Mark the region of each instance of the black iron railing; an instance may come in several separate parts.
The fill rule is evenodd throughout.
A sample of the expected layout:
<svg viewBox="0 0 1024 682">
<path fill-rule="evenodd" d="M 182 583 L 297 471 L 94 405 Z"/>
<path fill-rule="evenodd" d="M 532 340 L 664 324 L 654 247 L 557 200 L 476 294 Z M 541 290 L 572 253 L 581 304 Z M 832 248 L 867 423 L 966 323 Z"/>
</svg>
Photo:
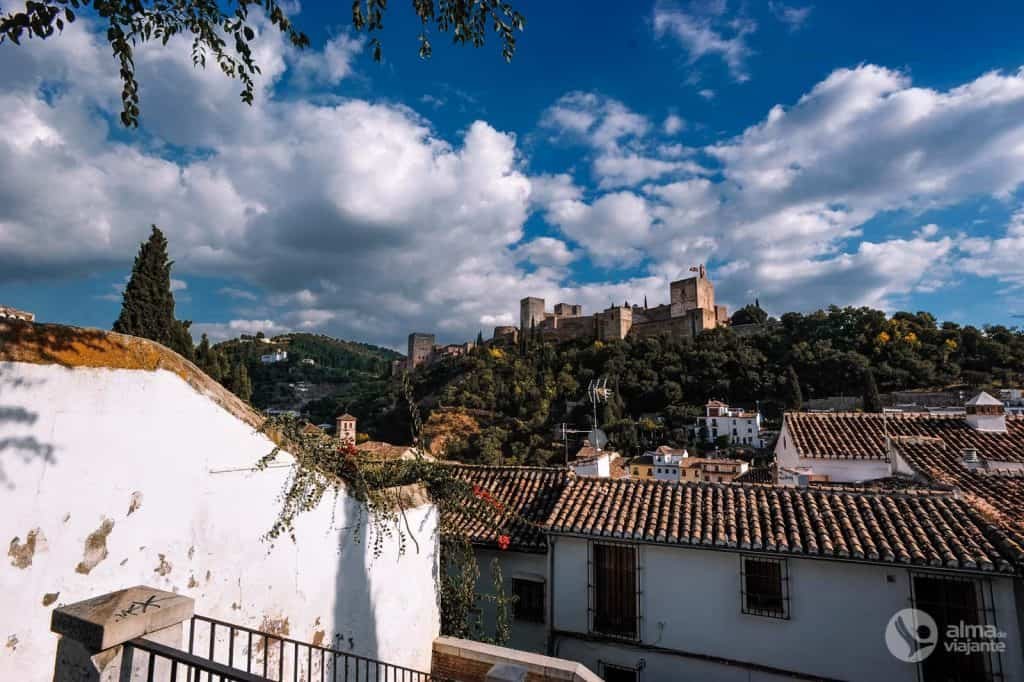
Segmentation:
<svg viewBox="0 0 1024 682">
<path fill-rule="evenodd" d="M 143 678 L 148 682 L 198 682 L 202 679 L 223 682 L 265 682 L 261 677 L 220 664 L 144 638 L 137 638 L 126 643 L 123 648 L 122 671 L 121 679 L 137 680 Z M 124 669 L 129 671 L 126 675 Z"/>
<path fill-rule="evenodd" d="M 208 662 L 223 666 L 228 671 L 226 679 L 247 682 L 252 679 L 282 682 L 443 682 L 442 678 L 435 677 L 427 673 L 365 657 L 253 629 L 203 616 L 195 615 L 191 620 L 188 638 L 188 654 L 204 658 Z M 190 682 L 211 681 L 223 673 L 213 672 L 214 677 L 191 678 Z M 248 677 L 229 677 L 241 673 Z"/>
</svg>

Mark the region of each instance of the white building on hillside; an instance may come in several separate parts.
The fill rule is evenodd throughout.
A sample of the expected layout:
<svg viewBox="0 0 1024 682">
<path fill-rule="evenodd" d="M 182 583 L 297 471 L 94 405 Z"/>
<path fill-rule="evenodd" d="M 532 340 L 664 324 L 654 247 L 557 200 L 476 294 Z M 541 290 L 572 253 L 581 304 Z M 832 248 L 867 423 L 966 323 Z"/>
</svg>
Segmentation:
<svg viewBox="0 0 1024 682">
<path fill-rule="evenodd" d="M 262 364 L 271 364 L 286 361 L 288 357 L 287 351 L 277 350 L 271 353 L 261 355 L 260 359 Z"/>
<path fill-rule="evenodd" d="M 722 436 L 727 437 L 730 444 L 761 448 L 766 447 L 768 440 L 767 434 L 762 434 L 760 412 L 752 412 L 739 408 L 733 408 L 722 402 L 713 400 L 706 405 L 704 417 L 698 417 L 696 433 L 698 438 L 703 438 L 705 442 L 712 443 Z"/>
<path fill-rule="evenodd" d="M 689 456 L 688 452 L 684 449 L 675 449 L 660 445 L 656 450 L 644 453 L 651 456 L 653 469 L 654 479 L 668 481 L 679 482 L 681 467 Z"/>
</svg>

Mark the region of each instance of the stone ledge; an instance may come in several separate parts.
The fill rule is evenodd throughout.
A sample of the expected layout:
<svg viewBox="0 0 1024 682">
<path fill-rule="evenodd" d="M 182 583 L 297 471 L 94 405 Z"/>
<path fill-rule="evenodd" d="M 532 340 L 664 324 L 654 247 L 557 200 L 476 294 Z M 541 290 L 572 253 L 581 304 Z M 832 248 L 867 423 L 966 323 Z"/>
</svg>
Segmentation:
<svg viewBox="0 0 1024 682">
<path fill-rule="evenodd" d="M 472 661 L 493 665 L 505 663 L 513 663 L 526 669 L 531 676 L 536 676 L 546 680 L 560 680 L 584 682 L 602 682 L 599 677 L 580 663 L 519 650 L 457 638 L 443 636 L 434 640 L 433 652 Z"/>
<path fill-rule="evenodd" d="M 90 651 L 97 652 L 112 648 L 132 639 L 161 630 L 190 619 L 194 612 L 194 602 L 192 598 L 144 586 L 136 586 L 65 606 L 53 611 L 51 622 L 51 631 L 78 642 Z"/>
</svg>

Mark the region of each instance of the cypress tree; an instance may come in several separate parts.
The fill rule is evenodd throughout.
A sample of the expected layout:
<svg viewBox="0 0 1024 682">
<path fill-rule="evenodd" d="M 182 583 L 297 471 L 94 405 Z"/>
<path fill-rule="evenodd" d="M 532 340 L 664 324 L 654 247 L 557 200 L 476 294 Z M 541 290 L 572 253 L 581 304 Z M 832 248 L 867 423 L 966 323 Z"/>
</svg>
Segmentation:
<svg viewBox="0 0 1024 682">
<path fill-rule="evenodd" d="M 234 394 L 244 401 L 249 402 L 252 394 L 252 385 L 244 361 L 239 361 L 233 368 L 231 379 L 231 389 Z"/>
<path fill-rule="evenodd" d="M 175 306 L 170 279 L 173 262 L 168 259 L 167 240 L 154 224 L 149 239 L 141 245 L 133 265 L 132 273 L 125 288 L 120 315 L 113 325 L 113 331 L 149 339 L 170 347 L 188 358 L 192 358 L 192 342 L 188 328 L 190 323 L 179 322 L 175 317 Z"/>
<path fill-rule="evenodd" d="M 864 385 L 863 408 L 865 412 L 877 413 L 882 412 L 882 408 L 881 399 L 873 372 L 869 366 L 864 373 Z"/>
<path fill-rule="evenodd" d="M 787 409 L 793 411 L 800 411 L 802 408 L 802 393 L 797 375 L 793 366 L 791 364 L 787 370 L 785 401 Z"/>
<path fill-rule="evenodd" d="M 209 376 L 216 381 L 220 382 L 223 377 L 223 369 L 219 351 L 210 345 L 207 335 L 205 333 L 201 335 L 201 340 L 196 349 L 196 362 L 200 368 Z"/>
<path fill-rule="evenodd" d="M 481 329 L 478 333 L 476 341 L 477 348 L 483 345 L 483 340 L 482 331 Z"/>
</svg>

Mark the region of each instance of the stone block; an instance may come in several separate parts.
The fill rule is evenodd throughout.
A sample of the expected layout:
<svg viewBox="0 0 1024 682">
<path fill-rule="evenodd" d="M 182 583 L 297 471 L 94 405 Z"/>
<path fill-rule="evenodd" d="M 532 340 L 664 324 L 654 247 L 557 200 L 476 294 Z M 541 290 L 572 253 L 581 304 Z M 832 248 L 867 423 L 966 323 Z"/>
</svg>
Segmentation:
<svg viewBox="0 0 1024 682">
<path fill-rule="evenodd" d="M 136 586 L 65 606 L 54 610 L 51 621 L 51 631 L 80 643 L 89 651 L 97 652 L 108 649 L 140 636 L 161 630 L 190 619 L 194 611 L 194 599 L 146 586 Z"/>
</svg>

